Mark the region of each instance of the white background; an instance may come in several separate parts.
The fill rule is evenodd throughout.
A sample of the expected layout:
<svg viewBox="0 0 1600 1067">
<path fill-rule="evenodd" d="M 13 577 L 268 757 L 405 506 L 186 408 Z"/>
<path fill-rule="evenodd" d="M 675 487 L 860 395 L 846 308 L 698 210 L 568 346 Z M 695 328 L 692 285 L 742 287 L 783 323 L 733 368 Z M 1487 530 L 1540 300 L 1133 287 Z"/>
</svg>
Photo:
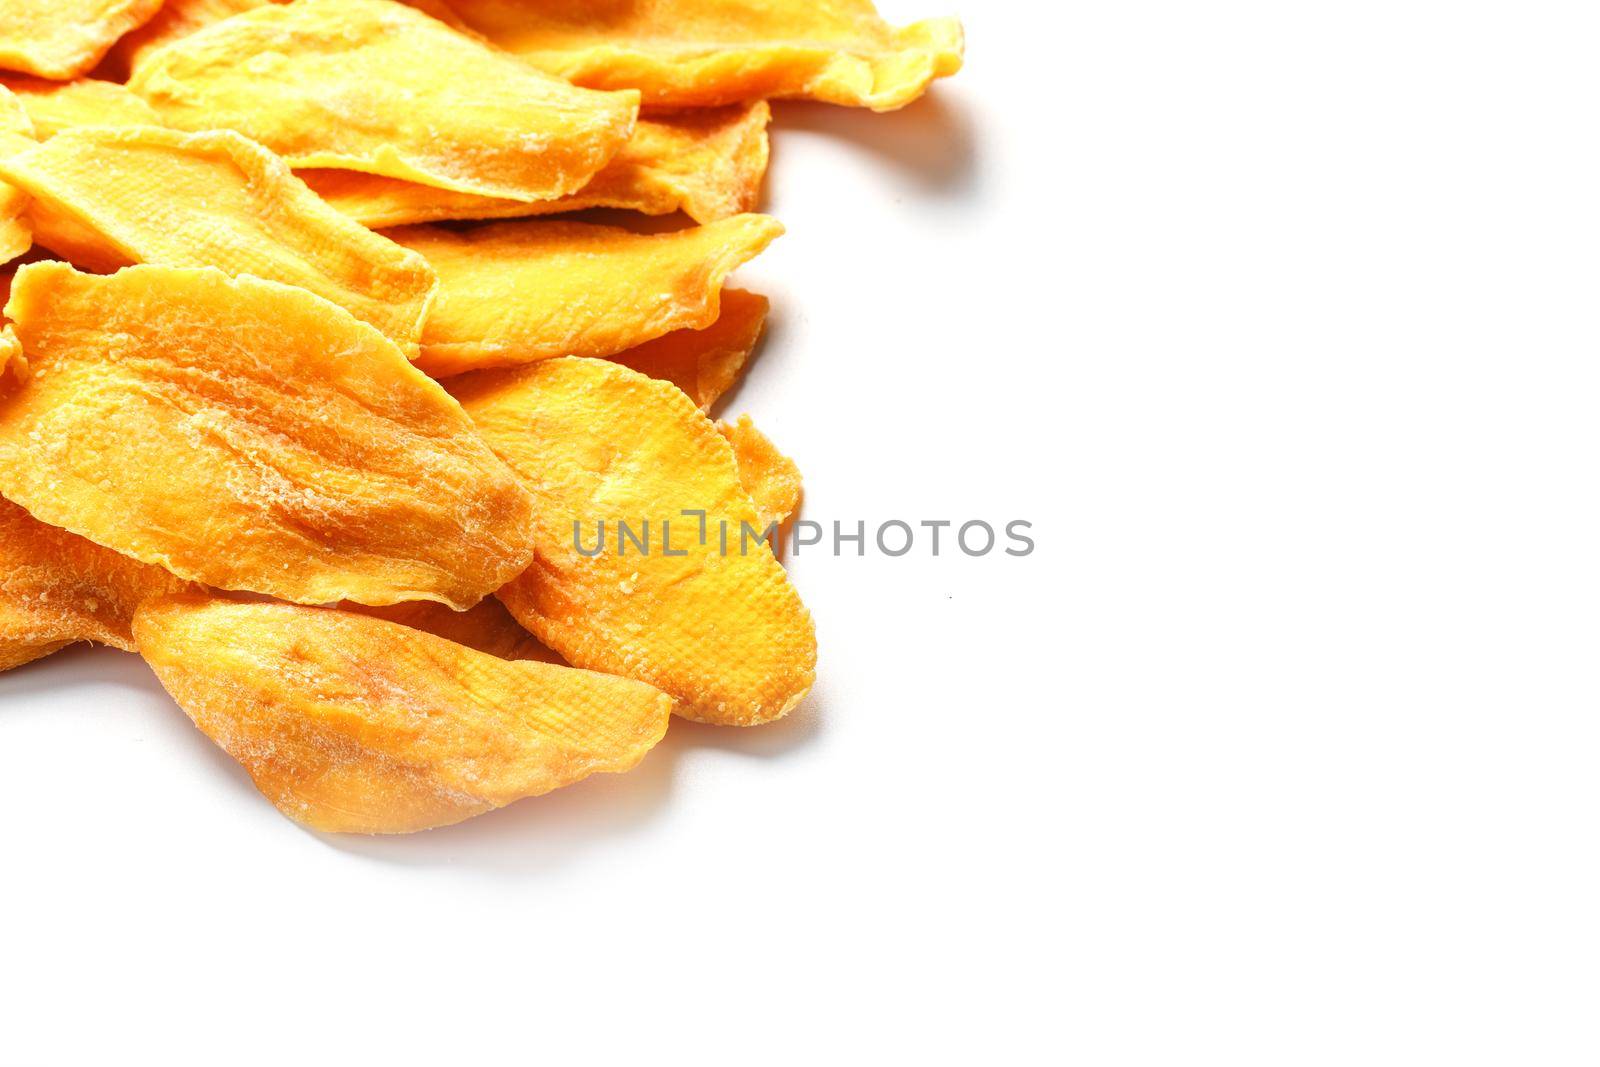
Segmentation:
<svg viewBox="0 0 1600 1067">
<path fill-rule="evenodd" d="M 149 1046 L 174 1060 L 327 1062 L 336 1054 L 445 1062 L 1071 1062 L 1075 1064 L 1580 1064 L 1599 1057 L 1600 879 L 1597 875 L 1600 381 L 1600 77 L 1593 6 L 1575 3 L 966 2 L 969 68 L 921 103 L 890 117 L 799 104 L 779 107 L 769 205 L 791 232 L 738 279 L 775 299 L 772 338 L 727 412 L 747 411 L 804 466 L 812 520 L 1030 519 L 1039 547 L 1031 558 L 795 559 L 792 573 L 820 622 L 823 679 L 812 701 L 784 725 L 743 733 L 680 725 L 634 775 L 600 779 L 443 831 L 397 840 L 319 838 L 282 819 L 165 698 L 135 657 L 82 650 L 0 678 L 0 1059 L 41 1063 Z M 944 13 L 907 0 L 883 6 L 896 19 Z"/>
</svg>

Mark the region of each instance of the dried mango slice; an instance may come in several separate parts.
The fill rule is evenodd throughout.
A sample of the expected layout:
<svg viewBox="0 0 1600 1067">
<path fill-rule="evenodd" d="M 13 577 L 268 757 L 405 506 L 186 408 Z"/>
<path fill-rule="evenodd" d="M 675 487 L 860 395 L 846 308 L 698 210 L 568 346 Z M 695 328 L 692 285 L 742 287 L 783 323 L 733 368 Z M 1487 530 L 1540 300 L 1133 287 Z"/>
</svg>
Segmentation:
<svg viewBox="0 0 1600 1067">
<path fill-rule="evenodd" d="M 134 266 L 109 276 L 84 275 L 61 263 L 35 263 L 19 269 L 7 309 L 27 355 L 32 376 L 0 397 L 0 491 L 43 521 L 73 530 L 117 551 L 214 587 L 255 591 L 298 602 L 433 600 L 466 609 L 522 571 L 531 557 L 530 496 L 476 434 L 460 408 L 377 331 L 308 291 L 250 277 L 231 279 L 217 270 Z"/>
<path fill-rule="evenodd" d="M 680 210 L 703 224 L 753 209 L 757 204 L 768 161 L 770 108 L 764 101 L 750 106 L 697 111 L 640 121 L 627 145 L 582 190 L 560 199 L 528 203 L 475 196 L 351 170 L 301 170 L 300 177 L 335 208 L 364 225 L 375 228 L 454 220 L 516 218 L 600 207 L 631 210 L 658 216 Z"/>
<path fill-rule="evenodd" d="M 122 85 L 112 82 L 87 78 L 61 82 L 22 76 L 5 76 L 0 83 L 13 92 L 31 120 L 35 137 L 42 142 L 64 129 L 82 126 L 122 126 L 159 125 L 159 120 L 154 111 L 142 99 Z"/>
<path fill-rule="evenodd" d="M 150 53 L 139 62 L 128 85 L 147 100 L 168 125 L 189 130 L 230 128 L 261 142 L 297 167 L 353 169 L 478 195 L 526 201 L 553 199 L 581 189 L 621 148 L 632 134 L 637 111 L 637 94 L 585 91 L 546 75 L 419 12 L 385 0 L 300 0 L 288 5 L 266 5 L 217 22 Z"/>
<path fill-rule="evenodd" d="M 37 241 L 81 266 L 104 272 L 136 263 L 176 266 L 214 266 L 232 275 L 247 274 L 304 288 L 334 302 L 383 332 L 413 356 L 437 282 L 426 261 L 337 213 L 306 188 L 276 155 L 226 129 L 195 134 L 147 127 L 70 129 L 29 151 L 0 160 L 0 175 L 34 197 L 30 213 Z"/>
<path fill-rule="evenodd" d="M 740 482 L 731 446 L 679 389 L 602 359 L 561 358 L 510 371 L 483 372 L 454 380 L 450 386 L 491 446 L 517 471 L 537 499 L 535 565 L 497 594 L 519 622 L 574 665 L 644 680 L 679 700 L 678 713 L 703 722 L 747 726 L 779 718 L 797 705 L 814 682 L 816 647 L 812 620 L 768 546 L 753 533 L 741 552 L 741 532 L 758 529 L 759 515 Z M 626 521 L 636 536 L 650 522 L 650 551 L 620 550 L 618 521 Z M 601 521 L 609 525 L 612 542 L 591 556 Z M 705 526 L 684 512 L 705 512 Z"/>
<path fill-rule="evenodd" d="M 649 3 L 596 3 L 591 0 L 451 0 L 462 20 L 496 44 L 576 84 L 605 89 L 639 88 L 647 106 L 704 107 L 760 98 L 796 97 L 885 111 L 900 107 L 919 97 L 934 79 L 955 74 L 962 65 L 963 33 L 957 19 L 931 19 L 896 29 L 881 19 L 870 0 L 653 0 Z"/>
<path fill-rule="evenodd" d="M 158 14 L 141 28 L 123 37 L 113 48 L 104 65 L 124 80 L 145 55 L 222 19 L 272 3 L 286 3 L 290 0 L 166 0 Z M 472 33 L 441 0 L 415 0 L 411 6 L 464 32 Z"/>
<path fill-rule="evenodd" d="M 754 424 L 749 415 L 742 415 L 736 422 L 718 422 L 717 428 L 732 446 L 741 484 L 757 508 L 761 529 L 783 524 L 797 512 L 803 493 L 803 482 L 798 466 L 778 449 Z"/>
<path fill-rule="evenodd" d="M 125 79 L 143 57 L 162 47 L 223 19 L 274 2 L 284 3 L 288 0 L 166 0 L 158 13 L 141 27 L 120 39 L 112 49 L 106 61 L 106 70 Z"/>
<path fill-rule="evenodd" d="M 433 376 L 443 377 L 479 368 L 512 366 L 562 355 L 610 356 L 677 329 L 707 327 L 717 320 L 721 285 L 729 272 L 755 256 L 783 231 L 781 224 L 767 216 L 750 214 L 667 234 L 641 235 L 617 228 L 582 223 L 547 221 L 498 223 L 463 232 L 424 226 L 387 230 L 385 235 L 425 256 L 440 278 L 439 298 L 425 326 L 418 365 Z"/>
<path fill-rule="evenodd" d="M 707 328 L 678 330 L 609 358 L 616 362 L 654 378 L 672 382 L 684 391 L 703 411 L 709 411 L 738 378 L 761 336 L 770 304 L 765 297 L 736 289 L 723 289 L 718 319 Z"/>
<path fill-rule="evenodd" d="M 161 569 L 129 559 L 64 530 L 41 523 L 16 504 L 0 498 L 0 670 L 25 663 L 78 641 L 94 641 L 133 651 L 130 627 L 135 610 L 145 599 L 182 592 L 193 587 Z"/>
<path fill-rule="evenodd" d="M 0 266 L 28 252 L 33 243 L 32 227 L 27 218 L 28 197 L 21 189 L 0 180 Z M 33 125 L 20 99 L 6 87 L 0 85 L 0 158 L 31 148 L 34 142 Z"/>
<path fill-rule="evenodd" d="M 139 610 L 133 626 L 139 650 L 170 694 L 203 732 L 245 767 L 260 791 L 289 818 L 326 832 L 403 833 L 452 824 L 527 797 L 540 795 L 598 773 L 629 771 L 665 734 L 672 704 L 668 696 L 638 682 L 536 662 L 508 662 L 395 623 L 332 609 L 187 596 L 152 601 Z"/>
<path fill-rule="evenodd" d="M 95 66 L 119 38 L 151 19 L 162 5 L 162 0 L 0 0 L 0 68 L 55 79 L 70 79 L 85 73 Z"/>
<path fill-rule="evenodd" d="M 458 612 L 438 603 L 414 601 L 381 607 L 370 607 L 348 603 L 339 605 L 341 609 L 403 625 L 502 659 L 561 663 L 559 657 L 519 624 L 496 598 L 488 598 L 466 612 Z"/>
</svg>

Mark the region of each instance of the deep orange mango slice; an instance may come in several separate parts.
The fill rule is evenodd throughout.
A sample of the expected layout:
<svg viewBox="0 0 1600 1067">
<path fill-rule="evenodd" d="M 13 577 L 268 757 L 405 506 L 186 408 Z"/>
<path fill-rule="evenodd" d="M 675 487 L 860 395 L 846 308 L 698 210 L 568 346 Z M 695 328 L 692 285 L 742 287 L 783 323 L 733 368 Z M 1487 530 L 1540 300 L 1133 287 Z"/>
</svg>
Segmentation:
<svg viewBox="0 0 1600 1067">
<path fill-rule="evenodd" d="M 518 621 L 573 665 L 636 678 L 674 696 L 684 717 L 725 725 L 750 725 L 778 719 L 798 705 L 815 680 L 816 642 L 811 618 L 759 531 L 760 514 L 744 488 L 730 443 L 681 390 L 606 360 L 564 357 L 509 371 L 487 371 L 453 380 L 450 386 L 491 446 L 521 477 L 537 501 L 535 565 L 497 594 Z M 624 549 L 616 523 L 626 521 L 637 536 L 647 521 L 652 529 L 650 551 Z M 600 522 L 610 526 L 612 541 L 593 554 Z"/>
<path fill-rule="evenodd" d="M 212 587 L 253 591 L 303 603 L 437 601 L 465 610 L 521 572 L 531 558 L 531 497 L 482 441 L 459 406 L 376 330 L 305 290 L 249 277 L 230 279 L 218 270 L 136 266 L 108 276 L 82 274 L 61 263 L 34 263 L 19 269 L 6 309 L 26 356 L 30 375 L 0 391 L 0 492 L 45 522 L 69 529 L 104 546 Z"/>
<path fill-rule="evenodd" d="M 233 275 L 247 274 L 300 287 L 332 301 L 383 332 L 409 355 L 414 355 L 438 281 L 424 259 L 339 214 L 310 192 L 273 153 L 229 130 L 193 134 L 157 127 L 71 129 L 28 151 L 0 158 L 0 175 L 33 197 L 29 213 L 36 241 L 81 266 L 103 272 L 138 263 L 185 267 L 213 266 Z"/>
<path fill-rule="evenodd" d="M 316 830 L 353 833 L 404 833 L 455 823 L 526 797 L 540 795 L 598 773 L 629 771 L 663 737 L 672 701 L 646 684 L 539 662 L 509 662 L 395 623 L 338 610 L 184 595 L 148 602 L 137 613 L 132 626 L 138 648 L 172 696 L 203 732 L 243 765 L 259 789 L 283 814 Z"/>
<path fill-rule="evenodd" d="M 784 228 L 771 217 L 749 214 L 673 233 L 644 235 L 613 227 L 572 222 L 542 221 L 497 223 L 462 232 L 427 225 L 383 231 L 395 241 L 422 254 L 440 278 L 439 297 L 425 327 L 418 366 L 437 378 L 477 369 L 518 365 L 563 355 L 611 356 L 674 330 L 705 328 L 719 317 L 722 282 L 732 270 L 761 252 Z"/>
</svg>

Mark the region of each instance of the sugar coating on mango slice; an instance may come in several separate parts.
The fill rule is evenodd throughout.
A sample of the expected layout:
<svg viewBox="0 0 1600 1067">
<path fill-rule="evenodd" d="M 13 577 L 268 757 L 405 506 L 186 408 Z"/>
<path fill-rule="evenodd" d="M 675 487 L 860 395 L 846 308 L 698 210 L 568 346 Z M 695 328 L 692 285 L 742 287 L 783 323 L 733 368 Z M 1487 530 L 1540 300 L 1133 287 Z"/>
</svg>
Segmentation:
<svg viewBox="0 0 1600 1067">
<path fill-rule="evenodd" d="M 702 107 L 763 98 L 802 98 L 884 111 L 900 107 L 919 97 L 934 79 L 955 74 L 962 65 L 963 35 L 959 22 L 949 18 L 930 19 L 897 29 L 884 21 L 869 0 L 762 0 L 654 0 L 648 3 L 596 3 L 592 0 L 450 0 L 462 20 L 496 44 L 576 84 L 606 89 L 637 88 L 649 106 Z"/>
<path fill-rule="evenodd" d="M 717 321 L 702 329 L 681 329 L 608 358 L 650 377 L 674 383 L 704 411 L 709 411 L 737 381 L 761 337 L 770 304 L 766 297 L 736 289 L 723 289 Z"/>
<path fill-rule="evenodd" d="M 142 57 L 128 85 L 146 99 L 168 125 L 188 130 L 233 129 L 267 146 L 298 168 L 328 167 L 363 171 L 477 195 L 527 201 L 554 199 L 580 190 L 630 138 L 637 113 L 637 94 L 595 92 L 570 86 L 408 7 L 385 0 L 301 0 L 287 5 L 270 4 L 218 21 Z"/>
<path fill-rule="evenodd" d="M 83 126 L 126 126 L 159 125 L 159 119 L 149 105 L 123 85 L 98 79 L 84 78 L 61 82 L 25 76 L 9 75 L 0 78 L 0 84 L 13 92 L 31 120 L 34 134 L 39 141 L 46 140 L 65 129 Z"/>
<path fill-rule="evenodd" d="M 33 229 L 27 217 L 29 202 L 26 192 L 0 179 L 0 266 L 8 263 L 27 252 L 33 245 Z M 34 143 L 33 124 L 20 98 L 4 86 L 0 84 L 0 158 L 30 149 Z"/>
<path fill-rule="evenodd" d="M 643 680 L 678 699 L 678 713 L 697 721 L 749 726 L 779 718 L 796 706 L 814 682 L 817 643 L 810 615 L 759 532 L 759 514 L 743 486 L 730 444 L 680 389 L 605 360 L 564 357 L 509 371 L 487 371 L 453 380 L 449 385 L 493 449 L 520 475 L 536 499 L 536 562 L 497 594 L 516 619 L 574 665 Z M 617 522 L 625 520 L 636 535 L 650 523 L 650 550 L 622 549 Z M 593 555 L 600 523 L 612 539 Z"/>
<path fill-rule="evenodd" d="M 509 662 L 398 624 L 339 610 L 181 595 L 144 604 L 133 621 L 137 647 L 171 695 L 201 730 L 245 768 L 261 792 L 287 816 L 316 830 L 353 833 L 403 833 L 452 824 L 526 797 L 538 796 L 597 773 L 629 771 L 664 736 L 672 707 L 669 697 L 638 682 L 536 662 Z"/>
<path fill-rule="evenodd" d="M 406 227 L 384 231 L 391 239 L 422 254 L 440 278 L 440 295 L 425 327 L 418 366 L 438 378 L 482 368 L 512 366 L 565 355 L 610 356 L 675 330 L 705 328 L 718 319 L 722 284 L 729 272 L 758 254 L 784 230 L 774 218 L 747 213 L 715 223 L 664 234 L 637 234 L 619 228 L 567 221 L 502 222 L 462 232 L 432 226 Z"/>
<path fill-rule="evenodd" d="M 345 308 L 414 355 L 438 281 L 426 261 L 334 211 L 295 177 L 283 161 L 264 148 L 229 130 L 189 133 L 157 127 L 69 129 L 28 151 L 0 159 L 0 175 L 32 196 L 30 214 L 36 241 L 81 266 L 103 272 L 138 263 L 185 267 L 216 267 L 232 275 L 248 274 L 304 288 Z"/>
<path fill-rule="evenodd" d="M 299 172 L 308 185 L 336 209 L 366 226 L 377 228 L 444 221 L 527 217 L 592 208 L 626 209 L 656 216 L 681 210 L 703 224 L 756 208 L 769 156 L 767 130 L 771 108 L 763 101 L 754 105 L 686 112 L 640 121 L 627 144 L 585 187 L 557 200 L 526 202 L 488 198 L 350 170 L 308 170 Z"/>
<path fill-rule="evenodd" d="M 0 69 L 31 74 L 52 79 L 68 79 L 84 74 L 95 66 L 120 37 L 151 19 L 162 6 L 162 0 L 0 0 Z"/>
<path fill-rule="evenodd" d="M 795 462 L 780 451 L 746 414 L 733 422 L 721 421 L 716 426 L 733 448 L 741 484 L 756 507 L 762 529 L 785 524 L 798 510 L 803 494 L 802 476 Z"/>
<path fill-rule="evenodd" d="M 64 530 L 41 523 L 16 504 L 0 498 L 0 670 L 25 663 L 76 642 L 95 641 L 131 651 L 133 646 L 130 628 L 135 609 L 146 599 L 190 590 L 191 585 L 161 569 L 129 559 Z"/>
<path fill-rule="evenodd" d="M 0 392 L 0 492 L 42 519 L 138 559 L 216 588 L 248 590 L 308 604 L 348 600 L 380 605 L 421 598 L 468 608 L 522 571 L 531 557 L 531 497 L 477 435 L 459 406 L 376 330 L 308 291 L 250 277 L 230 279 L 218 270 L 136 266 L 106 277 L 82 274 L 61 263 L 36 263 L 19 269 L 7 308 L 32 374 Z"/>
</svg>

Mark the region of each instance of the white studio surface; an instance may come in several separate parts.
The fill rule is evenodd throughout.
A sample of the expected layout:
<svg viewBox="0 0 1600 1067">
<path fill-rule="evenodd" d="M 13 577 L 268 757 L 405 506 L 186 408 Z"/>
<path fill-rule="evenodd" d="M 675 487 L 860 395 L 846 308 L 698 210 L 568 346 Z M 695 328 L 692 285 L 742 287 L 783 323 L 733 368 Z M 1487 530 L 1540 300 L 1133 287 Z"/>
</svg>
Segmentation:
<svg viewBox="0 0 1600 1067">
<path fill-rule="evenodd" d="M 771 337 L 724 415 L 747 412 L 805 471 L 811 521 L 1030 520 L 1038 549 L 1028 558 L 802 554 L 789 565 L 820 626 L 822 679 L 811 701 L 784 724 L 742 733 L 680 724 L 633 775 L 603 778 L 444 830 L 401 839 L 321 838 L 286 822 L 168 700 L 135 656 L 81 649 L 0 677 L 0 1062 L 125 1062 L 139 1049 L 168 1062 L 494 1062 L 1262 1064 L 1592 1064 L 1599 1055 L 1600 863 L 1595 859 L 1600 753 L 1600 417 L 1600 66 L 1592 57 L 1600 16 L 1580 3 L 967 2 L 968 69 L 893 116 L 779 104 L 767 207 L 790 231 L 733 282 L 773 298 Z M 896 22 L 951 11 L 900 0 L 881 7 Z"/>
</svg>

